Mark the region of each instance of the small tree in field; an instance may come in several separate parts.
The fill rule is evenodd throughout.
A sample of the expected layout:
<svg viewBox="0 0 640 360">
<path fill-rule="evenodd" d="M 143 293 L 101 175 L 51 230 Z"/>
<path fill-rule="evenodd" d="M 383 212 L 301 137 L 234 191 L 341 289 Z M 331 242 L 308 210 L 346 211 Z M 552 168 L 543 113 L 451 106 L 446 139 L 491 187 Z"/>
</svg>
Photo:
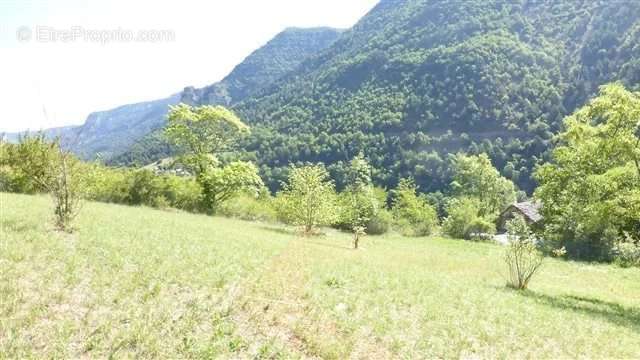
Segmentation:
<svg viewBox="0 0 640 360">
<path fill-rule="evenodd" d="M 543 258 L 541 252 L 537 249 L 534 236 L 521 216 L 518 216 L 508 222 L 507 226 L 509 243 L 505 255 L 505 259 L 508 269 L 508 273 L 507 282 L 508 286 L 519 290 L 523 290 L 527 288 L 530 281 L 542 264 Z"/>
<path fill-rule="evenodd" d="M 368 163 L 361 153 L 351 161 L 348 173 L 348 184 L 346 189 L 340 196 L 340 202 L 341 222 L 347 225 L 354 235 L 354 248 L 358 249 L 360 238 L 366 235 L 366 227 L 370 220 L 376 216 L 380 208 L 380 205 L 376 197 L 370 175 L 371 169 Z"/>
<path fill-rule="evenodd" d="M 293 167 L 290 172 L 288 179 L 288 183 L 284 185 L 284 190 L 278 196 L 278 210 L 282 218 L 291 223 L 303 227 L 303 233 L 306 235 L 311 235 L 317 226 L 330 225 L 337 219 L 336 196 L 333 182 L 329 179 L 329 175 L 326 169 L 320 165 L 311 165 L 300 167 Z"/>
</svg>

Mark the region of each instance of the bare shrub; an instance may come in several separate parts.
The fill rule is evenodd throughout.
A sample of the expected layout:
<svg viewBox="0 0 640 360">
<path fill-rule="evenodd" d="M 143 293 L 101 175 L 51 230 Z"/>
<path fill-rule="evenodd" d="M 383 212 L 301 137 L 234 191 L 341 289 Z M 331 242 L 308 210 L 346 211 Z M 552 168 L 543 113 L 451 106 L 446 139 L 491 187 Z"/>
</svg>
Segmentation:
<svg viewBox="0 0 640 360">
<path fill-rule="evenodd" d="M 531 279 L 541 266 L 543 261 L 542 253 L 537 249 L 535 237 L 528 227 L 524 219 L 518 216 L 508 222 L 507 225 L 509 244 L 505 254 L 505 261 L 508 267 L 507 282 L 508 286 L 519 290 L 523 290 L 527 288 Z"/>
<path fill-rule="evenodd" d="M 362 237 L 366 236 L 366 228 L 363 226 L 354 226 L 353 230 L 354 242 L 354 249 L 358 249 L 359 247 L 359 242 L 361 238 Z"/>
<path fill-rule="evenodd" d="M 53 198 L 54 202 L 54 206 L 55 224 L 58 229 L 68 232 L 73 232 L 72 223 L 78 214 L 80 210 L 86 187 L 82 179 L 82 175 L 81 162 L 70 154 L 58 148 L 58 154 L 52 160 L 50 167 L 51 176 L 45 185 L 46 189 Z"/>
</svg>

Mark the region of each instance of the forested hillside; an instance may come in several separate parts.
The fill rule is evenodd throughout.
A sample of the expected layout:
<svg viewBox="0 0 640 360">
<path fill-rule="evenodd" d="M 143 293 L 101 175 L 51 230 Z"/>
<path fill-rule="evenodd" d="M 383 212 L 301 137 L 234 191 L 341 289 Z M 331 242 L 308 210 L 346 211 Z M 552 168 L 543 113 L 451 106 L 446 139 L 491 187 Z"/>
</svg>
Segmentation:
<svg viewBox="0 0 640 360">
<path fill-rule="evenodd" d="M 265 178 L 271 187 L 277 187 L 289 162 L 325 162 L 339 183 L 345 162 L 363 150 L 376 169 L 375 179 L 379 183 L 392 186 L 403 176 L 414 176 L 424 191 L 442 189 L 449 181 L 447 153 L 461 150 L 473 153 L 487 152 L 502 173 L 527 190 L 532 190 L 531 170 L 549 150 L 553 134 L 559 129 L 562 118 L 596 92 L 600 84 L 619 79 L 632 88 L 637 88 L 640 75 L 640 1 L 485 1 L 384 0 L 355 26 L 344 34 L 330 49 L 285 77 L 268 93 L 250 98 L 234 108 L 253 128 L 254 135 L 246 145 L 247 150 L 255 153 Z"/>
</svg>

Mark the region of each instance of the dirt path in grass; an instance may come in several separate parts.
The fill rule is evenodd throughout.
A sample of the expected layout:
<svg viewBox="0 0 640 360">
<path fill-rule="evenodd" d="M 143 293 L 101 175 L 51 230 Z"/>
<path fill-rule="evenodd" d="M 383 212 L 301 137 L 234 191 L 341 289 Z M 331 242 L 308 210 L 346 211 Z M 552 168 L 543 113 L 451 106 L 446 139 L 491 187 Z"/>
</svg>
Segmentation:
<svg viewBox="0 0 640 360">
<path fill-rule="evenodd" d="M 299 299 L 305 281 L 304 266 L 304 249 L 296 238 L 290 242 L 286 248 L 268 262 L 253 275 L 234 284 L 229 287 L 226 295 L 220 300 L 220 307 L 223 312 L 227 312 L 235 327 L 235 334 L 245 340 L 249 346 L 237 355 L 254 357 L 262 352 L 273 355 L 283 352 L 287 355 L 303 358 L 314 358 L 313 354 L 309 352 L 303 340 L 299 338 L 292 329 L 295 318 L 294 314 L 299 313 L 303 306 Z"/>
<path fill-rule="evenodd" d="M 222 305 L 228 308 L 231 319 L 235 326 L 235 334 L 246 340 L 249 345 L 244 354 L 253 357 L 264 351 L 265 347 L 271 351 L 289 357 L 312 358 L 333 358 L 380 359 L 392 357 L 391 353 L 379 343 L 374 343 L 365 338 L 353 343 L 350 338 L 329 315 L 313 304 L 309 299 L 311 273 L 309 266 L 313 252 L 318 250 L 304 239 L 298 238 L 290 241 L 287 247 L 270 261 L 253 276 L 229 288 Z"/>
</svg>

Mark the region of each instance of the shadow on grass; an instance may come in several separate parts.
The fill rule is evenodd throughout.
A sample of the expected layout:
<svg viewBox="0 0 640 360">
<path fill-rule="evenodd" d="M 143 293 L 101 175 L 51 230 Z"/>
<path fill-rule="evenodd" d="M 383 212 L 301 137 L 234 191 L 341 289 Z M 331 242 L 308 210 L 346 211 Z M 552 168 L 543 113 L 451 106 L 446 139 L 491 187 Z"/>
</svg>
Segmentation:
<svg viewBox="0 0 640 360">
<path fill-rule="evenodd" d="M 258 227 L 259 229 L 263 230 L 280 234 L 291 235 L 295 236 L 300 234 L 296 230 L 292 229 L 285 228 L 279 227 L 275 227 L 263 225 Z"/>
<path fill-rule="evenodd" d="M 620 304 L 592 298 L 570 295 L 552 296 L 527 290 L 520 293 L 523 295 L 534 299 L 544 304 L 565 310 L 568 310 L 594 317 L 600 318 L 610 322 L 616 325 L 627 327 L 636 332 L 640 332 L 640 309 L 631 307 L 626 307 Z"/>
<path fill-rule="evenodd" d="M 334 248 L 343 250 L 345 249 L 352 250 L 353 248 L 349 246 L 344 246 L 318 241 L 318 239 L 321 239 L 327 236 L 327 234 L 323 233 L 316 234 L 311 236 L 303 236 L 299 229 L 267 226 L 259 226 L 260 229 L 263 230 L 280 234 L 289 235 L 297 237 L 301 241 L 305 243 L 310 244 L 321 246 Z"/>
</svg>

